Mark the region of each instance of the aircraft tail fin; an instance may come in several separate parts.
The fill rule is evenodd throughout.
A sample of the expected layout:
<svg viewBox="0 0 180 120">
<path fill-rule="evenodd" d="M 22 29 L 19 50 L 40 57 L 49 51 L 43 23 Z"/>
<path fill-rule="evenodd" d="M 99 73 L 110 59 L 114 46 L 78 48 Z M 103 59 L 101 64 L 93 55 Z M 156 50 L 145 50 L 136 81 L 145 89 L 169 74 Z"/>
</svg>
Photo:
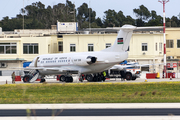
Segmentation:
<svg viewBox="0 0 180 120">
<path fill-rule="evenodd" d="M 123 25 L 120 30 L 114 43 L 113 46 L 110 47 L 103 50 L 101 51 L 110 52 L 119 52 L 126 51 L 128 48 L 132 34 L 134 29 L 136 29 L 136 27 L 131 25 Z"/>
</svg>

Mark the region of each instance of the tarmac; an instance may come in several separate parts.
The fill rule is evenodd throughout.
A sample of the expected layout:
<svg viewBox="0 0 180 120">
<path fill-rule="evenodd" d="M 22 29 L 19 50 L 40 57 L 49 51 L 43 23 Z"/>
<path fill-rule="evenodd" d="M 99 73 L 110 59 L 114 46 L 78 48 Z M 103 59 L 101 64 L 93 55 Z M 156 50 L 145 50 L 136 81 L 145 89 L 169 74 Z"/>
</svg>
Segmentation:
<svg viewBox="0 0 180 120">
<path fill-rule="evenodd" d="M 116 120 L 179 120 L 180 116 L 172 113 L 175 111 L 179 114 L 180 103 L 96 103 L 94 104 L 88 103 L 85 104 L 0 104 L 0 109 L 2 113 L 0 113 L 0 120 L 50 120 L 48 119 L 57 120 L 107 120 L 111 120 L 109 119 Z M 60 114 L 53 115 L 51 114 L 54 113 L 58 113 Z M 70 115 L 63 115 L 64 113 L 68 114 Z M 154 115 L 148 115 L 152 113 L 154 113 Z M 45 114 L 43 113 L 46 113 L 46 114 L 42 116 L 41 114 Z M 24 114 L 20 116 L 17 116 L 21 114 Z M 98 114 L 102 114 L 99 117 Z M 49 112 L 47 113 L 45 112 L 47 111 Z M 75 111 L 79 111 L 78 113 Z M 70 112 L 73 111 L 73 113 Z M 88 113 L 85 112 L 88 111 Z M 46 115 L 49 114 L 51 115 Z M 93 115 L 88 115 L 91 114 Z"/>
<path fill-rule="evenodd" d="M 167 78 L 153 79 L 139 78 L 135 79 L 137 80 L 133 80 L 127 81 L 128 80 L 122 81 L 121 80 L 121 78 L 113 78 L 109 79 L 106 79 L 105 83 L 106 82 L 113 82 L 111 83 L 115 82 L 160 82 L 164 81 L 169 82 L 176 81 L 180 81 L 180 78 L 171 78 L 173 79 Z M 11 76 L 0 76 L 0 83 L 1 85 L 6 84 L 12 84 L 12 81 Z M 49 83 L 61 83 L 61 84 L 65 82 L 61 82 L 56 79 L 56 77 L 50 76 L 48 77 L 46 77 L 46 82 Z M 78 79 L 78 78 L 74 76 L 73 79 L 73 83 L 81 83 Z M 22 81 L 16 81 L 15 84 L 23 84 L 25 83 L 21 80 Z M 40 81 L 36 81 L 33 83 L 40 83 Z M 86 80 L 82 81 L 85 83 L 88 81 Z"/>
</svg>

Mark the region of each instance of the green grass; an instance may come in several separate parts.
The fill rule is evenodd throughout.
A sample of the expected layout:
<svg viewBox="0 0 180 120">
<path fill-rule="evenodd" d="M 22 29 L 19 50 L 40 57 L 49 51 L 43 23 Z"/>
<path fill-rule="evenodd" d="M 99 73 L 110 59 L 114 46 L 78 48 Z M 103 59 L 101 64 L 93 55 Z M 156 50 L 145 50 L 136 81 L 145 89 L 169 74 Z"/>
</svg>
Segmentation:
<svg viewBox="0 0 180 120">
<path fill-rule="evenodd" d="M 57 84 L 16 84 L 4 85 L 0 85 L 0 104 L 4 104 L 9 103 L 9 104 L 20 103 L 143 103 L 172 102 L 180 102 L 180 82 L 157 82 L 159 83 L 154 82 L 154 83 L 145 82 L 143 83 L 79 83 Z"/>
</svg>

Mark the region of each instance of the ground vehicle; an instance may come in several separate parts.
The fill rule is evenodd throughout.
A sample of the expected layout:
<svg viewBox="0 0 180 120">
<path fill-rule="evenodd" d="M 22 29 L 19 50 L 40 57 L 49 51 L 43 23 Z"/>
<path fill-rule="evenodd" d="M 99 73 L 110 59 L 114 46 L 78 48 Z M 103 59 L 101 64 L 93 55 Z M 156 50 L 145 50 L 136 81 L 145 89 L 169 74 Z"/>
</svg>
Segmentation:
<svg viewBox="0 0 180 120">
<path fill-rule="evenodd" d="M 135 79 L 140 77 L 140 65 L 136 62 L 128 62 L 126 61 L 118 65 L 113 66 L 113 67 L 108 70 L 109 71 L 107 76 L 111 78 L 113 77 L 117 77 L 118 76 L 116 75 L 121 75 L 119 76 L 118 77 L 123 78 L 127 80 L 137 80 Z"/>
<path fill-rule="evenodd" d="M 110 72 L 108 73 L 108 77 L 113 78 L 114 77 L 118 77 L 116 76 L 119 75 L 121 76 L 118 76 L 119 78 L 123 78 L 127 80 L 137 80 L 135 79 L 140 77 L 140 67 L 136 66 L 132 67 L 129 67 L 121 69 L 122 70 L 116 69 L 110 69 Z"/>
<path fill-rule="evenodd" d="M 136 62 L 129 62 L 125 61 L 120 64 L 116 65 L 115 65 L 109 69 L 107 70 L 106 71 L 106 78 L 123 78 L 127 80 L 137 80 L 135 79 L 140 77 L 140 65 Z M 96 77 L 99 75 L 95 74 L 87 74 L 89 75 L 85 75 L 85 79 L 87 79 L 89 81 L 97 81 L 96 78 L 94 80 L 94 76 Z M 100 75 L 99 78 L 97 79 L 100 79 Z"/>
</svg>

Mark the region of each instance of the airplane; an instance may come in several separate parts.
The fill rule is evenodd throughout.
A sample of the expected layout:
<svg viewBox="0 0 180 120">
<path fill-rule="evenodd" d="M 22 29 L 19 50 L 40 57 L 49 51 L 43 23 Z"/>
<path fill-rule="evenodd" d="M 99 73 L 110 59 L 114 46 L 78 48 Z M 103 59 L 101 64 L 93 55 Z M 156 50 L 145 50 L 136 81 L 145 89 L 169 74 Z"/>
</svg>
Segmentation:
<svg viewBox="0 0 180 120">
<path fill-rule="evenodd" d="M 60 81 L 67 82 L 73 82 L 73 79 L 72 74 L 78 74 L 80 81 L 82 78 L 82 74 L 86 74 L 102 72 L 104 70 L 110 68 L 114 65 L 119 63 L 127 59 L 128 57 L 128 53 L 127 51 L 133 31 L 134 30 L 138 28 L 136 26 L 128 25 L 123 25 L 118 33 L 117 38 L 116 38 L 114 43 L 112 46 L 107 48 L 100 51 L 90 52 L 69 53 L 48 54 L 36 56 L 33 60 L 31 64 L 30 62 L 29 68 L 25 69 L 30 71 L 28 72 L 27 72 L 23 78 L 24 83 L 25 82 L 32 82 L 36 81 L 37 78 L 41 78 L 41 82 L 45 81 L 44 77 L 46 76 L 44 75 L 61 75 L 60 77 Z"/>
</svg>

